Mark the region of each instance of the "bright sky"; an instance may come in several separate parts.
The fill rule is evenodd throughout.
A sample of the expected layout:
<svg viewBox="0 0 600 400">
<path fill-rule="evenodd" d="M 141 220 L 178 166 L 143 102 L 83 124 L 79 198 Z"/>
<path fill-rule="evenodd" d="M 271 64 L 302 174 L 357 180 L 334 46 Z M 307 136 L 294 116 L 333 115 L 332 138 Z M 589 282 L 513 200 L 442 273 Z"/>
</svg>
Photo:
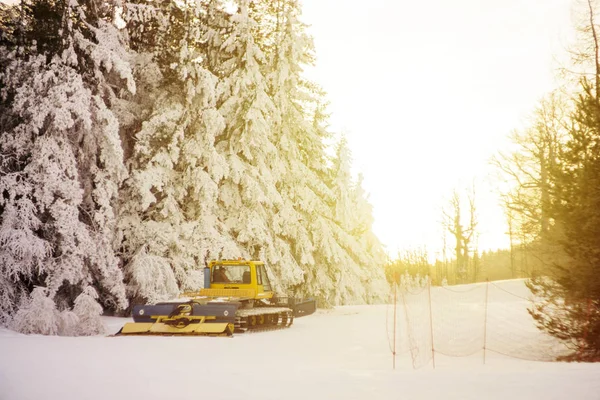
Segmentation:
<svg viewBox="0 0 600 400">
<path fill-rule="evenodd" d="M 427 1 L 371 0 L 303 0 L 303 21 L 310 25 L 310 33 L 314 36 L 317 55 L 317 66 L 306 73 L 327 91 L 330 102 L 332 130 L 345 132 L 353 154 L 356 171 L 364 173 L 364 185 L 374 209 L 374 231 L 393 257 L 399 249 L 426 246 L 432 256 L 442 245 L 442 208 L 455 188 L 460 190 L 477 178 L 476 202 L 479 214 L 480 250 L 508 247 L 505 218 L 493 183 L 489 177 L 493 170 L 488 161 L 498 148 L 506 144 L 508 134 L 523 124 L 541 97 L 557 86 L 554 77 L 572 30 L 571 0 L 431 0 Z"/>
</svg>

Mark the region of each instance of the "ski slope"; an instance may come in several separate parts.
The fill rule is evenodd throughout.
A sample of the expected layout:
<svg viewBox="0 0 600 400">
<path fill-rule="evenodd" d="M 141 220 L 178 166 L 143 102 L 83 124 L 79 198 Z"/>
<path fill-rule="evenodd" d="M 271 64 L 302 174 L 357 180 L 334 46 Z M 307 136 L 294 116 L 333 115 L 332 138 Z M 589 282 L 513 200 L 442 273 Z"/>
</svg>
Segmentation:
<svg viewBox="0 0 600 400">
<path fill-rule="evenodd" d="M 61 400 L 176 399 L 180 400 L 221 399 L 427 399 L 511 399 L 579 399 L 600 399 L 600 364 L 526 362 L 488 352 L 485 366 L 480 353 L 467 357 L 453 358 L 435 354 L 436 368 L 429 364 L 415 371 L 407 353 L 397 355 L 396 370 L 392 369 L 388 324 L 390 309 L 385 305 L 372 306 L 345 306 L 330 310 L 320 310 L 314 315 L 296 320 L 291 329 L 238 335 L 228 338 L 192 337 L 53 337 L 21 335 L 7 330 L 0 330 L 0 400 Z M 115 332 L 130 319 L 105 317 L 110 333 Z"/>
</svg>

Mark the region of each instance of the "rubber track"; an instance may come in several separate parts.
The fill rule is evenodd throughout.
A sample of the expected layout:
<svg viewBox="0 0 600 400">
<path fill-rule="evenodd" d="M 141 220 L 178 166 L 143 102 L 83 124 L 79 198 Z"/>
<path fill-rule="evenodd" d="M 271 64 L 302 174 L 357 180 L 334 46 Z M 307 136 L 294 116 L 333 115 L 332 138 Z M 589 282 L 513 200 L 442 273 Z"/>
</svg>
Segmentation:
<svg viewBox="0 0 600 400">
<path fill-rule="evenodd" d="M 294 316 L 292 310 L 288 308 L 278 307 L 264 307 L 259 308 L 238 310 L 236 316 L 235 329 L 234 333 L 249 333 L 269 331 L 284 329 L 289 328 L 293 323 Z M 278 314 L 277 324 L 269 324 L 257 325 L 250 327 L 248 318 L 252 316 L 267 315 L 274 314 L 274 312 Z M 243 322 L 246 327 L 241 327 Z"/>
</svg>

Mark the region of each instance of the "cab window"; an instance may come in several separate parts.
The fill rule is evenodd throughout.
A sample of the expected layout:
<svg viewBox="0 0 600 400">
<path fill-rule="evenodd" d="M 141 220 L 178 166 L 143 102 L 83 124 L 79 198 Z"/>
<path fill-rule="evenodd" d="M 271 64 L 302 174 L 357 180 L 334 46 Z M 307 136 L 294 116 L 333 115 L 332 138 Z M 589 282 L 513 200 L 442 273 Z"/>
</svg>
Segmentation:
<svg viewBox="0 0 600 400">
<path fill-rule="evenodd" d="M 258 285 L 262 285 L 263 283 L 263 277 L 262 279 L 263 273 L 263 266 L 258 266 L 257 271 L 256 269 L 257 277 L 257 283 Z"/>
<path fill-rule="evenodd" d="M 261 281 L 258 281 L 260 285 L 262 280 L 263 289 L 266 291 L 272 291 L 272 290 L 266 270 L 264 265 L 260 265 L 257 269 L 257 274 L 261 276 Z"/>
<path fill-rule="evenodd" d="M 212 270 L 211 279 L 211 283 L 225 283 L 250 284 L 250 265 L 216 265 Z"/>
</svg>

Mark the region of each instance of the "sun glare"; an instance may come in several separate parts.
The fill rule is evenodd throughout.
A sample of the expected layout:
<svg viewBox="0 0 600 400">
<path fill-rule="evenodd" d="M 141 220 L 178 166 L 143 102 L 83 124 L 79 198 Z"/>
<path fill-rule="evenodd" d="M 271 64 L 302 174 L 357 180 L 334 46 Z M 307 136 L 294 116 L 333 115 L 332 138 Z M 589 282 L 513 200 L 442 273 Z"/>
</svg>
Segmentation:
<svg viewBox="0 0 600 400">
<path fill-rule="evenodd" d="M 468 0 L 449 2 L 439 0 L 425 3 L 376 0 L 365 4 L 356 0 L 305 0 L 303 17 L 314 36 L 317 56 L 316 66 L 306 71 L 307 75 L 323 86 L 331 103 L 332 129 L 346 134 L 354 159 L 356 172 L 364 173 L 364 184 L 374 208 L 374 230 L 392 256 L 400 249 L 426 246 L 430 253 L 440 253 L 443 241 L 442 210 L 454 190 L 463 191 L 475 181 L 480 250 L 508 247 L 507 228 L 490 159 L 498 150 L 507 146 L 509 132 L 520 127 L 535 103 L 555 86 L 555 74 L 571 34 L 570 0 L 535 1 L 509 0 L 500 4 Z M 335 24 L 330 18 L 336 13 Z"/>
</svg>

